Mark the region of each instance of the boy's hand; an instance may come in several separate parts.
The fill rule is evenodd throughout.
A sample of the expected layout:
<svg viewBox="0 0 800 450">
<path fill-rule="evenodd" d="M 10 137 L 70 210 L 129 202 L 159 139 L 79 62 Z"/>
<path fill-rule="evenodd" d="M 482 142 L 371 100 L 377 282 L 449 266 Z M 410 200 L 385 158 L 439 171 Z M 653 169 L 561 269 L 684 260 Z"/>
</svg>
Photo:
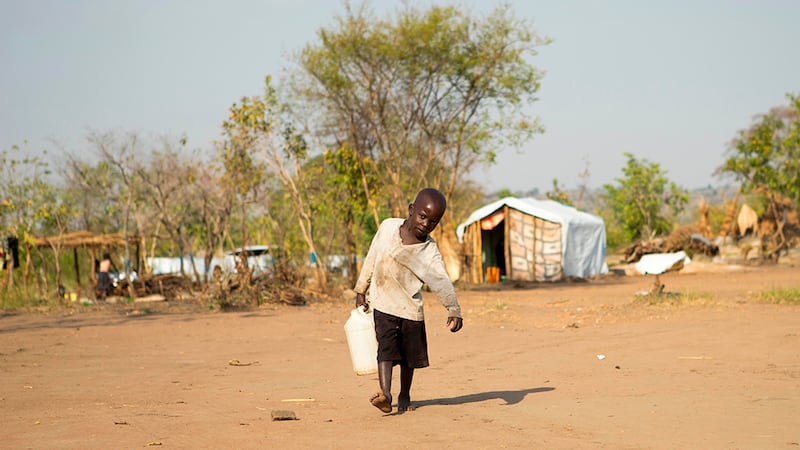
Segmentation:
<svg viewBox="0 0 800 450">
<path fill-rule="evenodd" d="M 364 294 L 356 294 L 355 302 L 355 306 L 357 309 L 363 306 L 364 311 L 368 311 L 369 310 L 369 306 L 368 302 L 367 302 Z"/>
<path fill-rule="evenodd" d="M 451 332 L 456 332 L 460 330 L 462 328 L 463 324 L 463 319 L 458 317 L 449 317 L 447 321 L 447 325 Z"/>
</svg>

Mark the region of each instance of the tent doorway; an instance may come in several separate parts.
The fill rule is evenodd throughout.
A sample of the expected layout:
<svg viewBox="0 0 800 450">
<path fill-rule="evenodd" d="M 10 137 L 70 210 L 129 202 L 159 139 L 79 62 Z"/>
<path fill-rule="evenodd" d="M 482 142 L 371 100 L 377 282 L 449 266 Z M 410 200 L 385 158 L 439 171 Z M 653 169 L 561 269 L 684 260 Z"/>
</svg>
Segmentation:
<svg viewBox="0 0 800 450">
<path fill-rule="evenodd" d="M 482 273 L 487 275 L 487 268 L 496 266 L 499 270 L 499 276 L 504 278 L 507 274 L 506 265 L 505 238 L 505 221 L 501 220 L 493 229 L 487 230 L 481 229 L 481 241 L 482 247 L 481 251 L 482 261 Z"/>
</svg>

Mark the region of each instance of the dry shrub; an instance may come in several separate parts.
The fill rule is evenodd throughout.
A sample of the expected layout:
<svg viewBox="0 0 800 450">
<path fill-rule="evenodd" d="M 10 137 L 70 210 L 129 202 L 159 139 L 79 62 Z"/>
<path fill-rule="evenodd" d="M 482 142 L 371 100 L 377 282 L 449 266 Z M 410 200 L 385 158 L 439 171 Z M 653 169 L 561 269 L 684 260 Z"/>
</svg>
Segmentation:
<svg viewBox="0 0 800 450">
<path fill-rule="evenodd" d="M 236 272 L 226 276 L 219 274 L 210 284 L 206 294 L 210 303 L 215 303 L 223 310 L 254 307 L 266 304 L 284 304 L 299 306 L 307 304 L 308 295 L 305 289 L 306 278 L 305 271 L 294 266 L 283 260 L 279 260 L 269 270 L 254 276 L 252 268 L 238 266 Z"/>
</svg>

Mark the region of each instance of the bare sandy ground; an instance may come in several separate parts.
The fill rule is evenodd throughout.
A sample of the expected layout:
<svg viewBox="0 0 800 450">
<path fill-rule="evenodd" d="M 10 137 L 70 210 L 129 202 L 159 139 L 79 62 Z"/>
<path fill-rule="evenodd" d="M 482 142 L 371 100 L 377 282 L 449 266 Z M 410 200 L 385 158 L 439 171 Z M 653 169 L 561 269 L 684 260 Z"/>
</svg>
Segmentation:
<svg viewBox="0 0 800 450">
<path fill-rule="evenodd" d="M 0 447 L 48 449 L 69 448 L 327 448 L 338 449 L 417 448 L 791 449 L 800 447 L 800 307 L 759 303 L 757 294 L 767 289 L 800 288 L 800 267 L 782 267 L 676 273 L 661 277 L 668 291 L 682 293 L 683 302 L 653 305 L 634 301 L 636 292 L 650 288 L 650 277 L 610 277 L 590 282 L 458 291 L 465 314 L 465 328 L 455 335 L 445 329 L 445 311 L 430 294 L 426 303 L 431 366 L 417 372 L 412 397 L 418 410 L 404 414 L 383 415 L 366 400 L 378 388 L 375 375 L 358 377 L 352 372 L 343 327 L 351 306 L 350 299 L 301 307 L 270 307 L 244 312 L 189 311 L 169 305 L 114 305 L 56 313 L 26 313 L 0 316 Z M 298 420 L 272 421 L 273 410 L 293 410 Z"/>
</svg>

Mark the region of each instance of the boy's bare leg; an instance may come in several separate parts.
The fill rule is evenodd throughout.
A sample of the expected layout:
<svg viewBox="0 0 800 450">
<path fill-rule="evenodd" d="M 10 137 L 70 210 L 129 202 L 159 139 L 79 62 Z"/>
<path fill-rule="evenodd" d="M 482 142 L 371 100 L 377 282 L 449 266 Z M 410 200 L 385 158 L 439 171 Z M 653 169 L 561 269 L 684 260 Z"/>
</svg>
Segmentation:
<svg viewBox="0 0 800 450">
<path fill-rule="evenodd" d="M 391 393 L 392 381 L 393 361 L 378 361 L 378 368 L 379 382 L 381 390 L 386 398 L 391 402 L 392 398 Z"/>
<path fill-rule="evenodd" d="M 414 373 L 414 368 L 413 368 L 401 364 L 401 389 L 398 398 L 398 412 L 412 411 L 414 408 L 411 404 L 410 395 L 410 391 Z"/>
<path fill-rule="evenodd" d="M 393 361 L 378 361 L 378 373 L 380 388 L 381 391 L 375 394 L 370 398 L 370 402 L 384 413 L 390 413 L 392 409 L 391 404 L 392 401 L 391 392 Z"/>
</svg>

